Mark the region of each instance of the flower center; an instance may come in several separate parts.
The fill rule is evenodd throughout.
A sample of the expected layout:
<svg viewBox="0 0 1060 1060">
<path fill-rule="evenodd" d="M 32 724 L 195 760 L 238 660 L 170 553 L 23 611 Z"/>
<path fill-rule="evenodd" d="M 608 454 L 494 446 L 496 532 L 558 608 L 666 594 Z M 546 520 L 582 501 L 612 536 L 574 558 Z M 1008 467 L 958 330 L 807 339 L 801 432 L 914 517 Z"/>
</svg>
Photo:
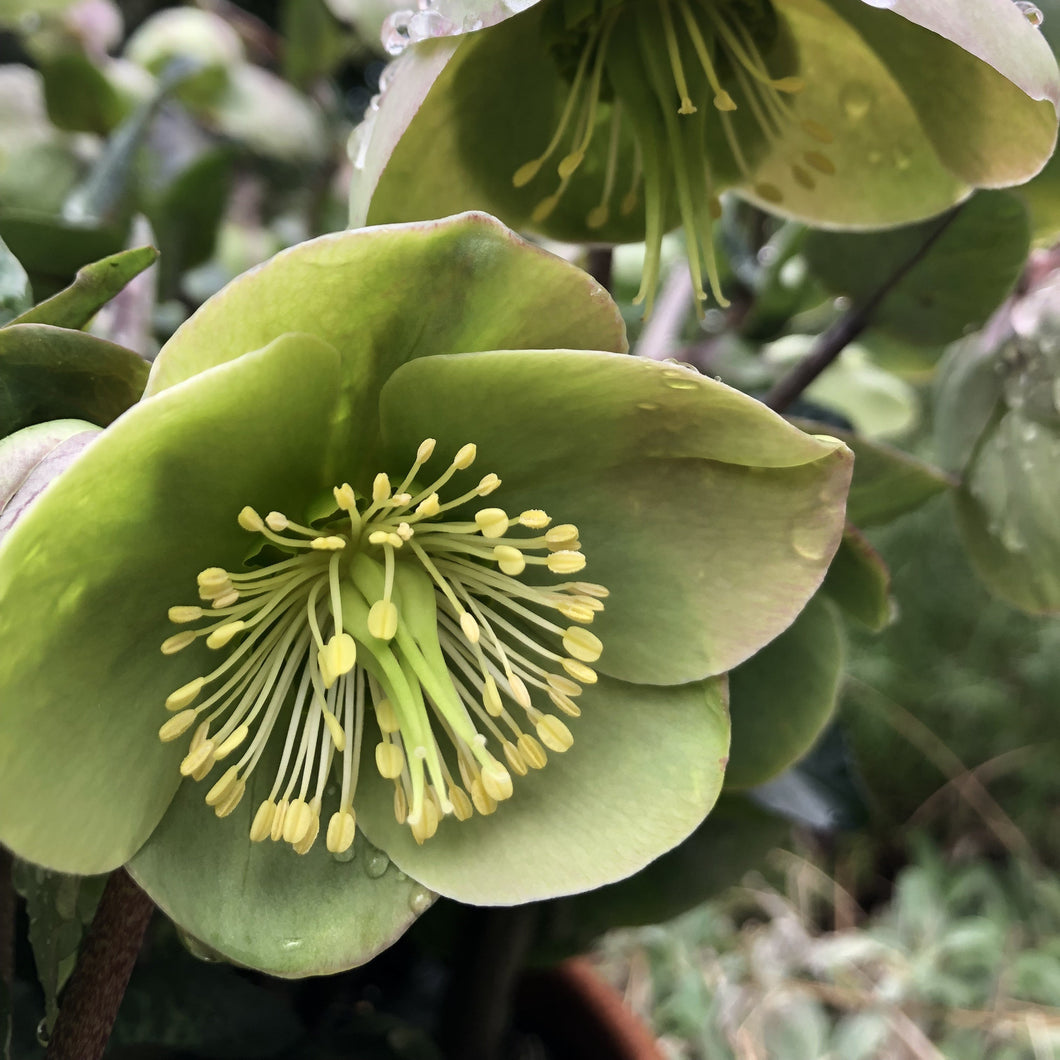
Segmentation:
<svg viewBox="0 0 1060 1060">
<path fill-rule="evenodd" d="M 466 820 L 476 811 L 487 816 L 513 793 L 512 777 L 546 766 L 548 751 L 563 753 L 574 740 L 562 718 L 535 705 L 545 701 L 569 717 L 581 714 L 574 700 L 597 677 L 590 664 L 600 657 L 602 642 L 587 629 L 608 593 L 604 587 L 576 580 L 537 586 L 519 577 L 536 566 L 556 576 L 574 575 L 586 565 L 574 524 L 555 525 L 541 509 L 510 517 L 499 507 L 480 507 L 471 519 L 446 518 L 498 489 L 500 478 L 488 473 L 474 487 L 443 503 L 441 493 L 453 477 L 474 463 L 475 445 L 463 445 L 445 471 L 426 487 L 416 485 L 420 469 L 431 459 L 436 443 L 430 438 L 419 447 L 414 465 L 395 490 L 386 474 L 376 475 L 370 497 L 359 497 L 347 483 L 333 489 L 337 512 L 320 527 L 298 525 L 277 511 L 262 517 L 248 506 L 238 514 L 240 527 L 265 539 L 254 564 L 239 572 L 207 567 L 198 576 L 200 605 L 171 607 L 170 621 L 190 626 L 165 640 L 161 651 L 171 655 L 202 639 L 211 650 L 229 650 L 222 664 L 171 693 L 165 705 L 174 714 L 158 732 L 165 743 L 195 729 L 180 772 L 200 781 L 223 759 L 240 756 L 210 788 L 205 800 L 221 818 L 235 810 L 276 726 L 286 734 L 270 795 L 258 806 L 249 835 L 255 841 L 283 839 L 304 855 L 316 841 L 329 776 L 340 793 L 326 830 L 327 850 L 342 855 L 353 843 L 356 824 L 354 804 L 367 718 L 374 717 L 379 736 L 373 757 L 379 774 L 394 784 L 394 813 L 420 844 L 434 834 L 443 815 Z"/>
<path fill-rule="evenodd" d="M 660 272 L 661 247 L 673 195 L 684 231 L 698 313 L 706 299 L 704 279 L 718 302 L 724 306 L 713 243 L 712 223 L 720 214 L 717 173 L 711 168 L 707 147 L 764 200 L 780 204 L 784 195 L 775 185 L 754 180 L 754 168 L 762 151 L 803 140 L 788 160 L 793 179 L 809 190 L 836 169 L 820 146 L 832 141 L 832 133 L 820 123 L 795 119 L 790 99 L 804 88 L 800 77 L 774 73 L 770 66 L 792 64 L 770 0 L 562 0 L 549 9 L 546 31 L 554 57 L 570 86 L 552 138 L 540 155 L 518 168 L 511 179 L 517 188 L 530 183 L 548 162 L 555 162 L 560 181 L 555 191 L 536 203 L 531 219 L 542 224 L 557 206 L 597 134 L 608 138 L 600 198 L 584 220 L 590 229 L 605 226 L 614 208 L 628 216 L 644 201 L 646 251 L 642 283 L 635 300 L 649 315 Z M 632 167 L 620 191 L 618 167 L 620 142 L 632 138 Z"/>
</svg>

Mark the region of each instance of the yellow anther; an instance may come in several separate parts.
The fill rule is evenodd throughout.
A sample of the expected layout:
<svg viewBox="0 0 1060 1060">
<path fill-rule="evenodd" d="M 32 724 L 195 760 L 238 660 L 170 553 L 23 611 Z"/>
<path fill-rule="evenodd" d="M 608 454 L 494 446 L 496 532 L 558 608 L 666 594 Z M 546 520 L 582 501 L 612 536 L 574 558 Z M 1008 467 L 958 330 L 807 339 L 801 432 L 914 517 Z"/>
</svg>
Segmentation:
<svg viewBox="0 0 1060 1060">
<path fill-rule="evenodd" d="M 333 488 L 333 493 L 337 507 L 341 510 L 349 512 L 356 509 L 356 496 L 351 486 L 347 482 L 341 485 Z"/>
<path fill-rule="evenodd" d="M 419 846 L 436 834 L 440 817 L 438 807 L 432 799 L 425 799 L 420 813 L 415 818 L 410 815 L 408 821 L 413 837 Z"/>
<path fill-rule="evenodd" d="M 368 632 L 374 637 L 381 640 L 391 640 L 396 633 L 398 625 L 398 611 L 396 605 L 390 600 L 379 600 L 374 603 L 370 609 L 367 621 Z"/>
<path fill-rule="evenodd" d="M 487 792 L 482 779 L 475 779 L 469 788 L 470 796 L 475 810 L 485 817 L 495 812 L 497 808 L 497 801 Z"/>
<path fill-rule="evenodd" d="M 562 158 L 557 167 L 557 171 L 560 177 L 564 179 L 569 178 L 577 169 L 581 164 L 584 159 L 585 155 L 584 151 L 575 151 Z"/>
<path fill-rule="evenodd" d="M 481 783 L 486 794 L 496 802 L 504 801 L 512 796 L 513 788 L 511 776 L 506 768 L 496 759 L 492 759 L 481 770 Z"/>
<path fill-rule="evenodd" d="M 531 219 L 536 224 L 543 223 L 551 214 L 559 203 L 562 193 L 558 191 L 540 200 L 531 212 Z"/>
<path fill-rule="evenodd" d="M 241 620 L 235 620 L 219 627 L 209 634 L 206 640 L 207 646 L 212 649 L 219 649 L 225 646 L 239 633 L 246 628 L 246 623 Z"/>
<path fill-rule="evenodd" d="M 184 630 L 165 639 L 161 646 L 161 652 L 165 655 L 172 655 L 182 650 L 194 642 L 197 636 L 196 632 L 191 630 Z"/>
<path fill-rule="evenodd" d="M 577 717 L 581 716 L 581 710 L 573 700 L 568 696 L 553 689 L 548 689 L 547 694 L 554 705 L 569 716 L 573 717 Z"/>
<path fill-rule="evenodd" d="M 352 846 L 356 833 L 356 818 L 352 808 L 348 810 L 335 812 L 331 817 L 328 825 L 326 837 L 326 846 L 329 852 L 336 854 L 344 853 Z"/>
<path fill-rule="evenodd" d="M 479 625 L 473 615 L 466 611 L 460 615 L 460 625 L 463 632 L 468 641 L 472 644 L 477 644 L 480 639 L 480 630 Z"/>
<path fill-rule="evenodd" d="M 487 473 L 480 481 L 476 489 L 477 496 L 483 497 L 495 491 L 501 484 L 500 478 L 495 473 Z"/>
<path fill-rule="evenodd" d="M 314 550 L 323 551 L 338 551 L 344 549 L 347 543 L 344 537 L 337 535 L 330 535 L 315 538 L 311 540 L 310 545 Z"/>
<path fill-rule="evenodd" d="M 432 456 L 436 446 L 436 439 L 432 438 L 427 438 L 418 446 L 416 457 L 416 462 L 420 464 L 425 463 Z"/>
<path fill-rule="evenodd" d="M 506 760 L 510 769 L 519 776 L 525 776 L 528 771 L 528 766 L 516 746 L 508 740 L 502 741 L 502 749 Z"/>
<path fill-rule="evenodd" d="M 291 845 L 297 854 L 304 856 L 312 847 L 319 833 L 320 827 L 319 811 L 317 807 L 318 801 L 314 799 L 310 807 L 310 816 L 309 825 L 301 839 Z"/>
<path fill-rule="evenodd" d="M 208 763 L 212 765 L 214 759 L 215 745 L 213 740 L 206 739 L 187 753 L 180 765 L 180 773 L 185 776 L 191 776 L 198 772 Z"/>
<path fill-rule="evenodd" d="M 415 515 L 422 518 L 430 518 L 439 513 L 440 509 L 439 495 L 436 492 L 431 494 L 416 507 L 415 511 Z"/>
<path fill-rule="evenodd" d="M 448 796 L 453 808 L 453 814 L 457 820 L 462 821 L 468 820 L 473 814 L 473 805 L 467 793 L 460 787 L 456 785 L 449 785 Z"/>
<path fill-rule="evenodd" d="M 300 798 L 290 801 L 285 817 L 283 828 L 283 838 L 285 842 L 294 845 L 298 844 L 306 835 L 310 828 L 313 820 L 313 813 L 308 803 Z"/>
<path fill-rule="evenodd" d="M 594 684 L 597 680 L 597 676 L 594 670 L 580 661 L 572 658 L 566 658 L 561 660 L 561 664 L 566 672 L 579 683 L 584 684 Z"/>
<path fill-rule="evenodd" d="M 277 808 L 275 802 L 268 800 L 264 800 L 257 809 L 251 827 L 249 835 L 252 842 L 260 842 L 269 837 Z"/>
<path fill-rule="evenodd" d="M 770 183 L 762 182 L 755 184 L 754 189 L 760 198 L 772 203 L 779 203 L 783 201 L 783 194 L 777 186 Z"/>
<path fill-rule="evenodd" d="M 713 105 L 718 111 L 725 112 L 731 112 L 736 110 L 738 107 L 727 90 L 722 90 L 715 94 L 713 100 Z"/>
<path fill-rule="evenodd" d="M 386 539 L 386 543 L 390 545 L 395 549 L 400 548 L 405 544 L 404 540 L 397 532 L 389 532 Z"/>
<path fill-rule="evenodd" d="M 239 525 L 244 529 L 251 532 L 262 532 L 265 528 L 265 522 L 255 509 L 249 506 L 245 506 L 240 512 L 237 518 Z"/>
<path fill-rule="evenodd" d="M 563 675 L 550 673 L 545 675 L 546 682 L 550 688 L 562 694 L 569 696 L 576 696 L 582 693 L 582 687 L 570 678 Z"/>
<path fill-rule="evenodd" d="M 479 530 L 484 538 L 498 538 L 503 536 L 509 528 L 509 520 L 506 512 L 499 508 L 484 508 L 475 513 L 474 520 Z"/>
<path fill-rule="evenodd" d="M 606 224 L 610 215 L 610 210 L 606 204 L 599 204 L 589 211 L 586 217 L 586 224 L 588 228 L 593 229 L 599 228 Z"/>
<path fill-rule="evenodd" d="M 522 552 L 518 549 L 509 545 L 498 545 L 493 548 L 493 557 L 498 566 L 503 573 L 510 576 L 518 576 L 525 570 L 526 562 Z"/>
<path fill-rule="evenodd" d="M 376 747 L 375 756 L 377 768 L 381 776 L 387 779 L 395 779 L 400 776 L 405 764 L 405 758 L 400 746 L 392 742 L 380 742 Z"/>
<path fill-rule="evenodd" d="M 205 677 L 198 677 L 171 693 L 167 698 L 165 704 L 167 710 L 174 711 L 179 711 L 189 706 L 198 696 L 205 684 Z"/>
<path fill-rule="evenodd" d="M 246 784 L 245 780 L 240 779 L 231 787 L 226 798 L 220 803 L 214 807 L 215 814 L 219 818 L 223 818 L 229 815 L 234 811 L 241 801 L 246 791 Z"/>
<path fill-rule="evenodd" d="M 368 539 L 370 544 L 376 545 L 380 545 L 388 543 L 390 535 L 388 531 L 381 530 L 377 530 L 370 533 Z"/>
<path fill-rule="evenodd" d="M 197 711 L 189 709 L 182 711 L 166 721 L 159 729 L 159 739 L 163 742 L 170 742 L 182 736 L 194 723 L 197 717 Z"/>
<path fill-rule="evenodd" d="M 204 613 L 202 608 L 198 606 L 175 606 L 168 609 L 168 614 L 169 620 L 174 623 L 183 624 L 201 619 Z"/>
<path fill-rule="evenodd" d="M 515 188 L 519 188 L 523 187 L 532 181 L 539 173 L 543 165 L 544 159 L 535 159 L 520 166 L 515 172 L 512 177 L 512 183 Z"/>
<path fill-rule="evenodd" d="M 818 122 L 812 119 L 807 119 L 801 123 L 803 130 L 811 137 L 821 143 L 826 144 L 832 143 L 834 139 L 832 132 L 825 126 Z"/>
<path fill-rule="evenodd" d="M 565 632 L 562 639 L 564 650 L 576 659 L 588 663 L 596 662 L 602 653 L 603 645 L 599 638 L 590 631 L 579 626 L 571 626 Z"/>
<path fill-rule="evenodd" d="M 509 685 L 512 697 L 520 707 L 525 710 L 529 710 L 532 704 L 531 697 L 526 685 L 518 675 L 512 674 L 509 678 Z"/>
<path fill-rule="evenodd" d="M 395 819 L 398 824 L 405 824 L 408 817 L 408 803 L 404 790 L 400 784 L 396 784 L 394 795 L 394 811 Z"/>
<path fill-rule="evenodd" d="M 804 90 L 805 86 L 805 82 L 802 78 L 795 76 L 788 76 L 772 80 L 771 83 L 772 87 L 781 92 L 791 94 L 795 94 Z"/>
<path fill-rule="evenodd" d="M 569 749 L 573 743 L 573 737 L 568 727 L 558 718 L 552 715 L 542 715 L 537 722 L 535 727 L 539 738 L 546 747 L 554 752 L 561 753 Z"/>
<path fill-rule="evenodd" d="M 610 595 L 610 591 L 605 586 L 594 583 L 586 582 L 575 582 L 573 585 L 577 592 L 590 597 L 601 599 L 607 599 Z"/>
<path fill-rule="evenodd" d="M 239 598 L 239 592 L 233 588 L 211 599 L 211 606 L 215 609 L 219 609 L 229 607 L 235 604 Z"/>
<path fill-rule="evenodd" d="M 578 540 L 579 532 L 577 526 L 573 524 L 559 524 L 546 531 L 544 536 L 547 545 L 555 550 L 566 548 L 565 542 Z"/>
<path fill-rule="evenodd" d="M 209 567 L 200 572 L 197 576 L 197 583 L 200 589 L 217 589 L 229 585 L 231 581 L 229 573 L 223 569 L 218 567 Z"/>
<path fill-rule="evenodd" d="M 819 172 L 825 175 L 834 175 L 836 171 L 835 165 L 827 156 L 820 152 L 816 151 L 810 151 L 804 153 L 803 157 L 807 163 Z"/>
<path fill-rule="evenodd" d="M 381 699 L 375 705 L 375 709 L 377 722 L 381 731 L 386 734 L 391 734 L 399 731 L 400 727 L 396 713 L 390 701 L 386 699 Z"/>
<path fill-rule="evenodd" d="M 318 663 L 326 688 L 330 688 L 339 677 L 351 671 L 355 667 L 357 650 L 356 641 L 347 633 L 343 632 L 333 635 L 318 653 Z"/>
<path fill-rule="evenodd" d="M 565 617 L 572 621 L 587 624 L 592 622 L 599 608 L 594 608 L 585 602 L 573 599 L 566 599 L 556 603 L 556 609 Z"/>
<path fill-rule="evenodd" d="M 337 718 L 332 712 L 325 707 L 321 707 L 322 714 L 324 721 L 336 750 L 340 752 L 344 751 L 346 746 L 346 735 L 344 730 Z"/>
<path fill-rule="evenodd" d="M 214 784 L 205 797 L 206 804 L 214 808 L 224 802 L 233 787 L 239 779 L 238 766 L 233 766 L 226 770 L 219 780 Z"/>
<path fill-rule="evenodd" d="M 485 677 L 482 695 L 484 708 L 486 709 L 487 713 L 494 717 L 500 716 L 503 712 L 503 706 L 500 694 L 495 680 L 490 674 Z"/>
<path fill-rule="evenodd" d="M 584 554 L 578 551 L 566 550 L 560 550 L 550 554 L 547 559 L 547 567 L 553 573 L 565 575 L 579 572 L 585 567 L 586 561 Z"/>
<path fill-rule="evenodd" d="M 270 839 L 277 843 L 283 836 L 286 818 L 289 805 L 288 800 L 284 798 L 277 803 L 273 817 L 270 832 Z"/>
<path fill-rule="evenodd" d="M 518 518 L 519 523 L 523 526 L 530 529 L 543 529 L 549 526 L 551 522 L 551 518 L 545 511 L 538 509 L 531 509 L 522 512 Z"/>
<path fill-rule="evenodd" d="M 249 726 L 246 724 L 242 724 L 235 729 L 218 747 L 215 753 L 215 757 L 218 761 L 222 760 L 241 746 L 249 734 Z"/>
<path fill-rule="evenodd" d="M 517 743 L 522 759 L 532 768 L 538 770 L 544 767 L 547 763 L 547 754 L 537 739 L 525 733 L 520 733 Z"/>
<path fill-rule="evenodd" d="M 453 465 L 456 469 L 461 470 L 468 468 L 474 461 L 477 455 L 477 446 L 473 443 L 465 443 L 458 451 L 453 460 Z"/>
<path fill-rule="evenodd" d="M 388 475 L 384 472 L 380 472 L 374 478 L 372 490 L 372 498 L 374 502 L 380 503 L 389 499 L 391 495 L 391 485 Z"/>
<path fill-rule="evenodd" d="M 281 532 L 289 527 L 289 520 L 285 515 L 277 511 L 272 511 L 265 516 L 265 522 L 268 527 L 275 532 Z"/>
</svg>

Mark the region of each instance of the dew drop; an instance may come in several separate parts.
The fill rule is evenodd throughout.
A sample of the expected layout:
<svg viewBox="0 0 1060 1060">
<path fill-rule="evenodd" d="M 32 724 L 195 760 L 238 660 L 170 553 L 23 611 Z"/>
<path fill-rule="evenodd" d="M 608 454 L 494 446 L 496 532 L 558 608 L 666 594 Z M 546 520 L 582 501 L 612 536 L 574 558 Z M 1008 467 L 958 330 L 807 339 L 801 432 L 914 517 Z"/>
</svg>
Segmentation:
<svg viewBox="0 0 1060 1060">
<path fill-rule="evenodd" d="M 426 911 L 431 905 L 433 901 L 433 893 L 422 887 L 417 887 L 412 892 L 409 898 L 409 906 L 412 912 L 418 915 Z"/>
<path fill-rule="evenodd" d="M 657 411 L 660 407 L 657 403 L 644 401 L 646 402 L 639 402 L 636 404 L 636 408 L 644 411 Z"/>
<path fill-rule="evenodd" d="M 377 879 L 384 875 L 390 863 L 388 856 L 380 851 L 376 851 L 367 860 L 365 867 L 365 871 L 368 876 L 373 879 Z"/>
<path fill-rule="evenodd" d="M 382 26 L 381 41 L 384 49 L 388 55 L 395 56 L 400 55 L 410 44 L 409 23 L 415 12 L 408 10 L 400 10 L 393 13 L 387 17 Z"/>
<path fill-rule="evenodd" d="M 853 81 L 846 84 L 840 91 L 839 98 L 840 104 L 848 119 L 852 122 L 859 122 L 867 116 L 872 107 L 874 99 L 871 89 L 864 82 Z"/>
<path fill-rule="evenodd" d="M 792 546 L 797 555 L 808 561 L 816 563 L 824 559 L 828 553 L 830 544 L 829 535 L 823 532 L 818 520 L 811 517 L 796 520 L 792 532 L 791 540 Z"/>
<path fill-rule="evenodd" d="M 1016 520 L 1011 518 L 1004 522 L 1001 528 L 1000 535 L 1000 539 L 1001 543 L 1005 549 L 1011 552 L 1020 552 L 1026 549 L 1026 543 L 1016 524 Z"/>
<path fill-rule="evenodd" d="M 1036 27 L 1041 26 L 1044 21 L 1044 16 L 1042 11 L 1033 3 L 1028 0 L 1016 0 L 1016 6 L 1030 23 Z"/>
<path fill-rule="evenodd" d="M 50 1041 L 50 1035 L 46 1018 L 42 1018 L 36 1028 L 36 1038 L 40 1046 L 47 1047 Z"/>
<path fill-rule="evenodd" d="M 900 144 L 894 146 L 892 150 L 892 158 L 895 168 L 900 171 L 905 171 L 910 167 L 912 160 L 909 152 L 907 148 Z"/>
<path fill-rule="evenodd" d="M 698 388 L 698 372 L 681 369 L 667 369 L 661 374 L 668 388 L 676 390 L 693 390 Z"/>
</svg>

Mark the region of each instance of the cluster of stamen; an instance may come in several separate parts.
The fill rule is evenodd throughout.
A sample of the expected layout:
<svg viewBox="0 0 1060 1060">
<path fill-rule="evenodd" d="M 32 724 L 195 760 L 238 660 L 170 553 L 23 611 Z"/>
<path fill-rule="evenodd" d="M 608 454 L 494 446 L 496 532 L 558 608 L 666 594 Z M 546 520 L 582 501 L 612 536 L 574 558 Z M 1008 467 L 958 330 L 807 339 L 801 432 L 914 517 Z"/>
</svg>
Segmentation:
<svg viewBox="0 0 1060 1060">
<path fill-rule="evenodd" d="M 162 653 L 174 654 L 199 641 L 228 655 L 218 666 L 174 691 L 165 702 L 172 715 L 158 732 L 165 743 L 193 732 L 180 773 L 201 781 L 219 764 L 231 760 L 204 797 L 220 818 L 234 812 L 277 727 L 286 731 L 271 791 L 254 812 L 250 840 L 283 840 L 304 855 L 318 837 L 329 781 L 339 796 L 326 828 L 326 848 L 336 855 L 350 850 L 356 831 L 354 796 L 372 717 L 379 736 L 374 748 L 375 768 L 394 788 L 394 814 L 421 844 L 435 833 L 442 818 L 492 814 L 513 792 L 512 776 L 545 767 L 549 753 L 569 750 L 574 738 L 559 714 L 577 718 L 583 685 L 594 683 L 602 644 L 587 627 L 602 608 L 608 590 L 593 583 L 569 580 L 542 586 L 519 577 L 534 567 L 565 578 L 586 565 L 575 525 L 553 523 L 543 510 L 528 510 L 512 518 L 498 507 L 470 508 L 501 485 L 496 474 L 487 474 L 472 488 L 443 503 L 440 493 L 453 476 L 469 467 L 477 456 L 474 444 L 463 445 L 446 470 L 425 488 L 414 483 L 435 449 L 430 438 L 420 445 L 413 466 L 396 489 L 386 474 L 376 475 L 369 497 L 360 497 L 348 483 L 333 489 L 337 514 L 319 527 L 300 525 L 277 511 L 263 517 L 248 506 L 237 515 L 240 527 L 264 538 L 257 565 L 236 573 L 212 566 L 198 574 L 199 605 L 171 607 L 169 619 L 186 627 L 163 641 Z"/>
<path fill-rule="evenodd" d="M 778 186 L 755 178 L 755 160 L 741 145 L 732 114 L 745 105 L 770 151 L 786 141 L 795 126 L 806 143 L 788 162 L 794 181 L 811 191 L 820 177 L 834 175 L 835 165 L 821 147 L 834 139 L 829 129 L 815 120 L 797 120 L 790 99 L 805 88 L 799 76 L 773 77 L 752 32 L 724 0 L 625 0 L 604 5 L 584 30 L 580 54 L 553 136 L 541 154 L 518 168 L 511 179 L 517 188 L 528 184 L 567 147 L 555 166 L 560 180 L 555 191 L 538 201 L 531 214 L 535 223 L 542 224 L 556 208 L 583 161 L 609 103 L 608 137 L 600 199 L 584 220 L 591 230 L 606 225 L 616 204 L 621 215 L 631 215 L 643 200 L 646 250 L 642 284 L 634 301 L 650 313 L 660 269 L 661 247 L 671 195 L 676 195 L 699 312 L 706 299 L 705 279 L 718 303 L 725 306 L 713 248 L 712 223 L 721 214 L 716 183 L 707 155 L 704 102 L 716 113 L 728 151 L 745 185 L 767 202 L 780 203 L 784 197 Z M 634 146 L 628 186 L 620 196 L 616 191 L 620 141 L 630 134 Z M 645 106 L 645 87 L 658 106 Z"/>
</svg>

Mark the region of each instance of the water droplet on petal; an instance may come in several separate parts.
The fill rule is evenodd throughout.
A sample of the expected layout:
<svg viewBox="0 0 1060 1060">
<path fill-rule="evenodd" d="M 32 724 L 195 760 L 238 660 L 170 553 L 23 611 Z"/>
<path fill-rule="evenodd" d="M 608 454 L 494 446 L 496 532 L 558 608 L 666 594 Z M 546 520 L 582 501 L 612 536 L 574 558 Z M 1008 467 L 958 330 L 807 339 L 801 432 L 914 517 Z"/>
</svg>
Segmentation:
<svg viewBox="0 0 1060 1060">
<path fill-rule="evenodd" d="M 840 105 L 848 119 L 852 122 L 858 122 L 865 118 L 873 106 L 874 98 L 871 88 L 862 82 L 853 81 L 846 84 L 841 90 L 839 96 Z"/>
<path fill-rule="evenodd" d="M 412 912 L 418 915 L 426 911 L 431 905 L 433 901 L 433 893 L 422 887 L 418 887 L 412 891 L 409 900 L 409 906 Z"/>
<path fill-rule="evenodd" d="M 1016 0 L 1016 6 L 1030 23 L 1035 26 L 1041 26 L 1044 21 L 1044 14 L 1036 5 L 1028 0 Z"/>
<path fill-rule="evenodd" d="M 380 851 L 375 851 L 367 860 L 365 867 L 365 871 L 368 876 L 373 879 L 377 879 L 384 875 L 390 863 L 388 856 Z"/>
<path fill-rule="evenodd" d="M 47 1018 L 42 1018 L 38 1024 L 36 1030 L 36 1037 L 39 1045 L 43 1047 L 47 1047 L 50 1040 L 50 1034 L 48 1030 L 47 1022 Z"/>
</svg>

